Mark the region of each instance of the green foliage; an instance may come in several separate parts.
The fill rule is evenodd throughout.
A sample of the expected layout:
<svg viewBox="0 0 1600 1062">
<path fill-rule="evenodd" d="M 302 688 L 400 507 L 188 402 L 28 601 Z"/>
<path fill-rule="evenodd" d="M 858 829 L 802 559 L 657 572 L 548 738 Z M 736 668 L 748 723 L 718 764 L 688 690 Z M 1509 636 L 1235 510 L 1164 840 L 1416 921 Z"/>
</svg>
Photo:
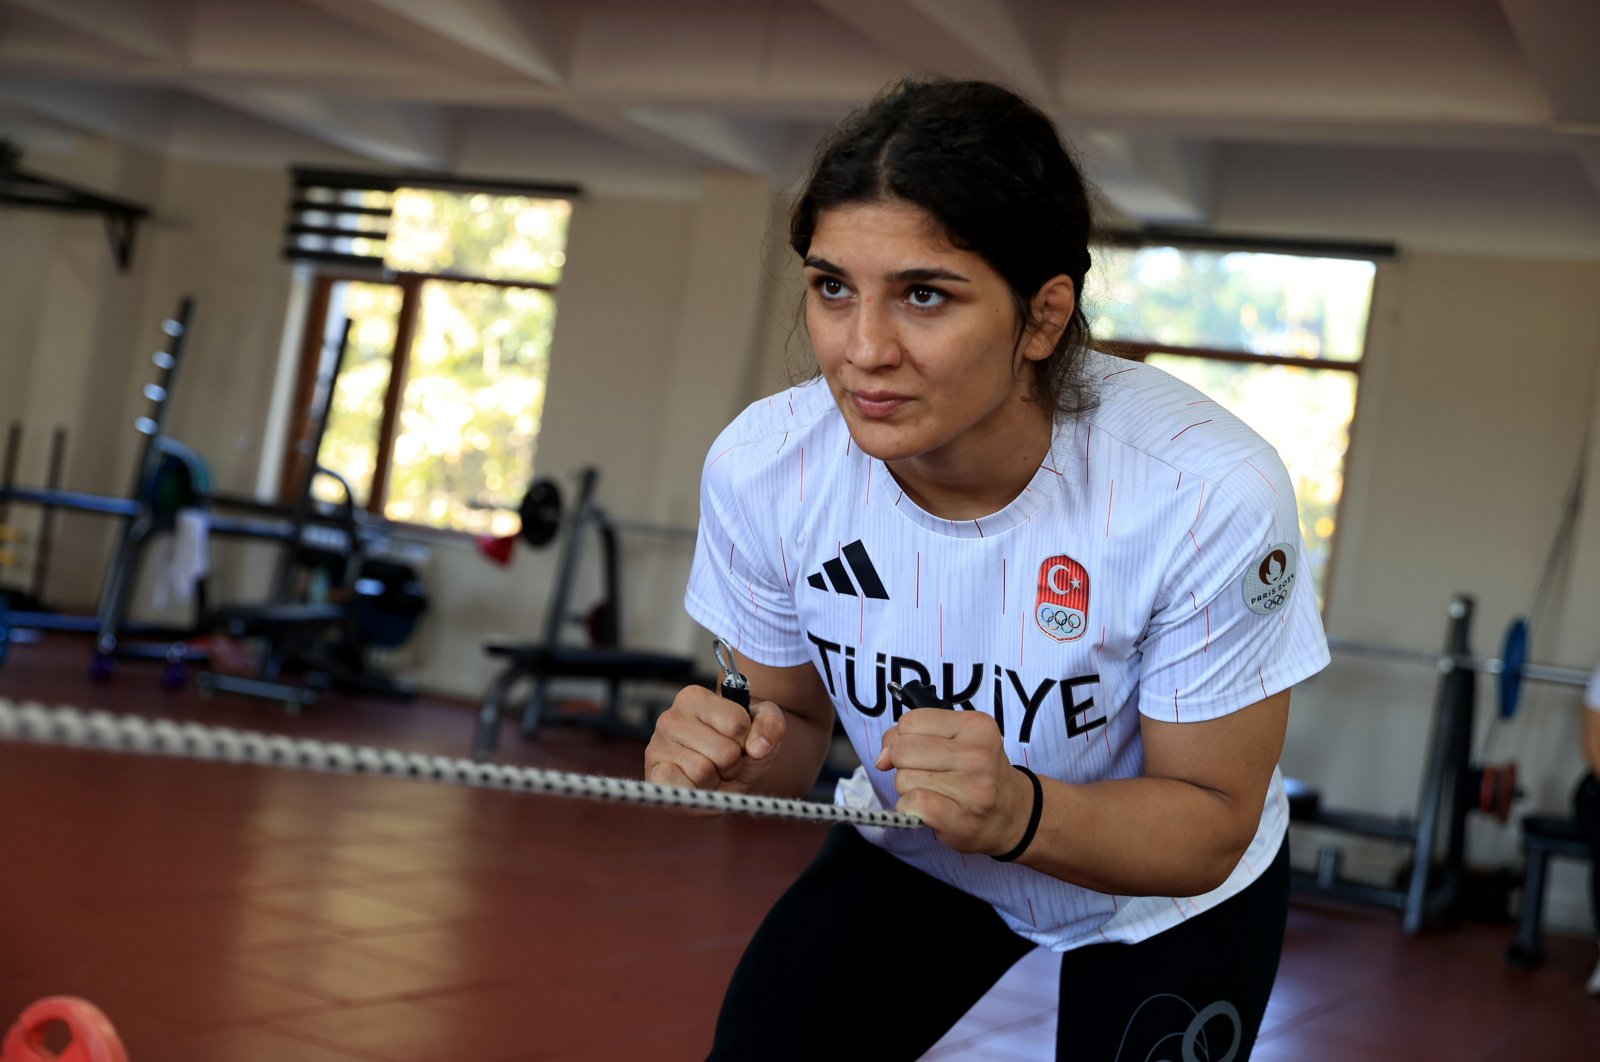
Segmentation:
<svg viewBox="0 0 1600 1062">
<path fill-rule="evenodd" d="M 384 504 L 385 515 L 397 520 L 459 530 L 503 534 L 516 530 L 514 510 L 533 475 L 555 313 L 554 295 L 538 288 L 500 286 L 453 279 L 429 279 L 422 284 L 416 334 L 404 365 L 405 376 Z M 402 189 L 395 197 L 395 216 L 388 242 L 388 265 L 398 270 L 553 284 L 560 279 L 570 210 L 568 202 Z M 362 503 L 370 495 L 402 293 L 396 284 L 347 282 L 336 286 L 332 316 L 352 318 L 354 334 L 321 453 L 321 462 L 349 477 Z"/>
</svg>

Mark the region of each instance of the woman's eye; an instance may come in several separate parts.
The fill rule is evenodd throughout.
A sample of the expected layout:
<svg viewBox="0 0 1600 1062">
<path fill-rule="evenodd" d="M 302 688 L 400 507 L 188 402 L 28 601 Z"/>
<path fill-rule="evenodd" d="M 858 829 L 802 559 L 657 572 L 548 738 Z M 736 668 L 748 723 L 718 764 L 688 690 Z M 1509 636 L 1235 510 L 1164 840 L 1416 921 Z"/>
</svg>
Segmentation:
<svg viewBox="0 0 1600 1062">
<path fill-rule="evenodd" d="M 907 298 L 911 305 L 917 308 L 926 309 L 934 308 L 942 304 L 946 297 L 943 293 L 935 289 L 926 287 L 914 287 L 908 293 Z"/>
<path fill-rule="evenodd" d="M 843 298 L 847 293 L 845 285 L 837 279 L 824 277 L 817 281 L 816 287 L 823 300 L 835 300 Z"/>
</svg>

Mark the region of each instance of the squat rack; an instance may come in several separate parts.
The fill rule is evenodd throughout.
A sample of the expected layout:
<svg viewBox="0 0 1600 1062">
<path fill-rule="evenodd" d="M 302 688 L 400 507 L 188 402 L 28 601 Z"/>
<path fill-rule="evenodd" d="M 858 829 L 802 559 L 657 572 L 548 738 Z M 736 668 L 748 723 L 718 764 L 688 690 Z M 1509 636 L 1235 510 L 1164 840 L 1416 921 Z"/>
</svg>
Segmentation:
<svg viewBox="0 0 1600 1062">
<path fill-rule="evenodd" d="M 1526 625 L 1519 620 L 1508 634 L 1504 656 L 1495 659 L 1474 654 L 1469 646 L 1475 599 L 1460 593 L 1451 600 L 1445 647 L 1437 653 L 1329 638 L 1330 649 L 1340 653 L 1430 665 L 1440 673 L 1417 818 L 1391 817 L 1324 807 L 1314 787 L 1288 779 L 1291 822 L 1413 845 L 1412 871 L 1405 884 L 1391 887 L 1350 880 L 1341 876 L 1341 851 L 1329 845 L 1320 849 L 1316 872 L 1295 871 L 1294 882 L 1298 888 L 1401 910 L 1404 932 L 1415 935 L 1432 919 L 1458 907 L 1466 878 L 1465 849 L 1467 812 L 1479 807 L 1487 768 L 1471 764 L 1471 745 L 1477 701 L 1477 673 L 1500 676 L 1501 716 L 1510 717 L 1525 680 L 1583 687 L 1590 676 L 1581 669 L 1525 661 Z M 1441 873 L 1431 882 L 1432 861 L 1442 837 L 1446 848 Z M 1514 772 L 1498 797 L 1505 811 L 1514 795 Z"/>
</svg>

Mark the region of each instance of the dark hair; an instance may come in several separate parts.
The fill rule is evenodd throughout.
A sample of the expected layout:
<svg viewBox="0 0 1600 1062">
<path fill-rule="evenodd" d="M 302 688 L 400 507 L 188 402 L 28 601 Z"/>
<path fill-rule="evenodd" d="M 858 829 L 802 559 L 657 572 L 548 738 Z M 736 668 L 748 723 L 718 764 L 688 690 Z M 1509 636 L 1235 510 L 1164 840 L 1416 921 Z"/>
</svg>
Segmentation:
<svg viewBox="0 0 1600 1062">
<path fill-rule="evenodd" d="M 954 245 L 980 255 L 1011 287 L 1021 329 L 1032 323 L 1031 299 L 1049 278 L 1065 274 L 1074 282 L 1075 309 L 1053 352 L 1036 366 L 1032 397 L 1057 414 L 1074 415 L 1093 407 L 1093 395 L 1081 377 L 1081 360 L 1091 335 L 1082 307 L 1084 279 L 1090 267 L 1091 214 L 1086 184 L 1049 117 L 1010 90 L 989 82 L 915 78 L 903 80 L 843 121 L 820 143 L 808 182 L 790 217 L 790 246 L 803 258 L 807 255 L 820 212 L 846 204 L 899 200 L 919 206 L 939 222 Z"/>
</svg>

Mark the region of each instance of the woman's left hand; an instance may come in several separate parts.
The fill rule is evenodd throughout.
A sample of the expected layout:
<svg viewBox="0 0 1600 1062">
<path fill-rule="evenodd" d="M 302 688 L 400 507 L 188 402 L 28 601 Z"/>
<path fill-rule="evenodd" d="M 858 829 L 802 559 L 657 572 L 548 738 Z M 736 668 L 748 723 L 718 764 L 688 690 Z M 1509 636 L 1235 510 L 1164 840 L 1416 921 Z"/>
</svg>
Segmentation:
<svg viewBox="0 0 1600 1062">
<path fill-rule="evenodd" d="M 1028 779 L 1009 762 L 999 728 L 992 717 L 976 711 L 926 708 L 908 711 L 886 732 L 876 766 L 880 770 L 896 769 L 897 810 L 918 815 L 943 843 L 960 852 L 994 855 L 1007 852 L 1020 841 L 1032 809 L 1032 786 Z"/>
</svg>

